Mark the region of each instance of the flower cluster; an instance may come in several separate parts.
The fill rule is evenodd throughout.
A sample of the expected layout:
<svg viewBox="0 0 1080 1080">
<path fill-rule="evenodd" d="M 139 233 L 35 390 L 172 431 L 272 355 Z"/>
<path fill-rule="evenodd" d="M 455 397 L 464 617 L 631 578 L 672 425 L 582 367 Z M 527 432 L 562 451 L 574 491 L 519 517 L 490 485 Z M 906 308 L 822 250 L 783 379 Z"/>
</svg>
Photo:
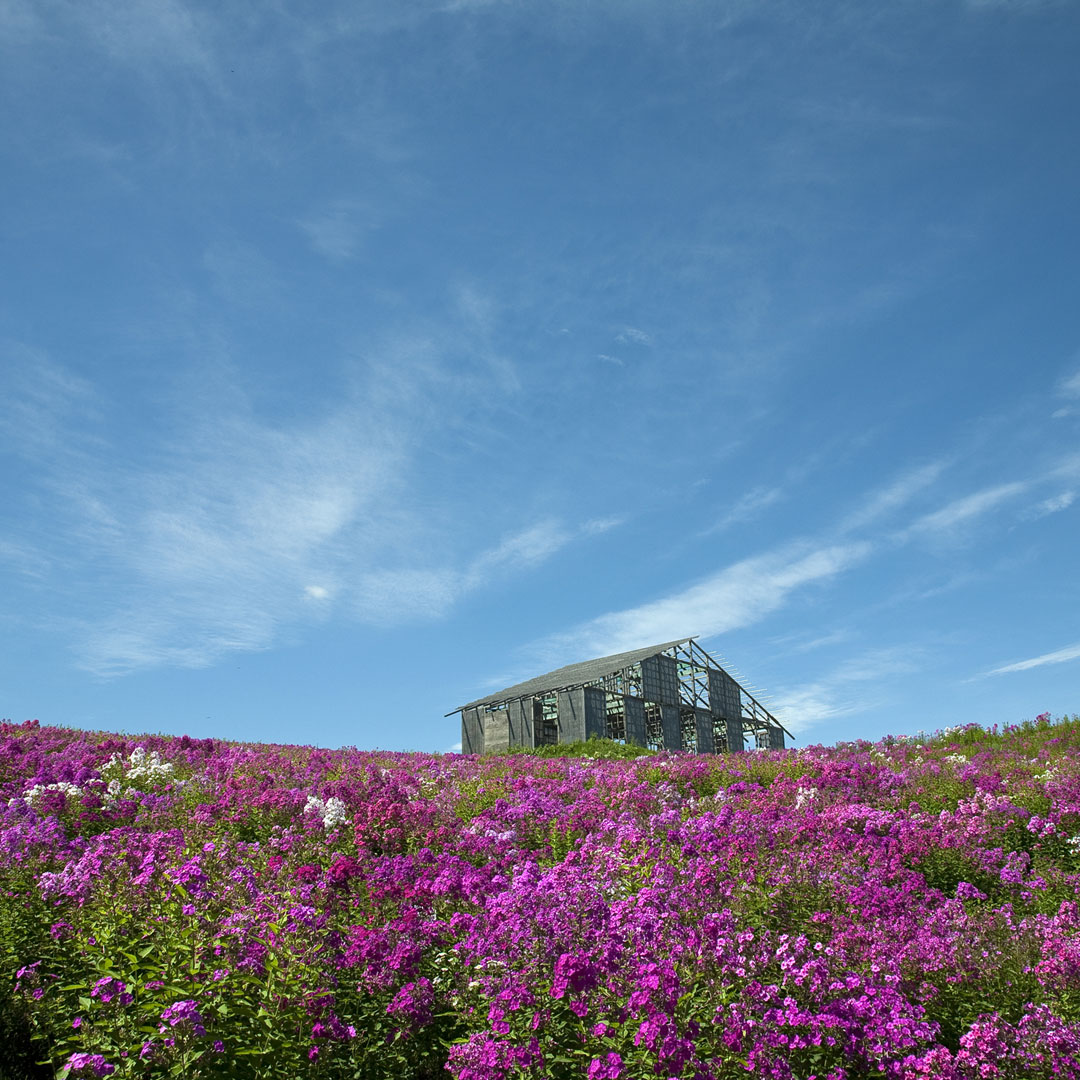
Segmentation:
<svg viewBox="0 0 1080 1080">
<path fill-rule="evenodd" d="M 308 796 L 304 809 L 304 813 L 317 815 L 322 821 L 324 828 L 328 831 L 348 823 L 347 807 L 341 798 L 331 797 L 325 801 L 312 793 Z"/>
<path fill-rule="evenodd" d="M 453 1080 L 586 1077 L 590 1080 L 730 1080 L 745 1076 L 785 1080 L 965 1080 L 1080 1076 L 1080 719 L 1040 719 L 1000 733 L 968 725 L 915 738 L 722 756 L 565 757 L 418 755 L 106 735 L 8 724 L 0 732 L 0 969 L 60 1077 L 294 1077 L 315 1069 L 329 1077 L 448 1076 Z"/>
<path fill-rule="evenodd" d="M 66 1076 L 86 1077 L 90 1076 L 101 1077 L 109 1075 L 115 1072 L 115 1066 L 105 1061 L 102 1055 L 78 1052 L 71 1055 L 65 1063 Z"/>
<path fill-rule="evenodd" d="M 35 784 L 28 788 L 23 793 L 21 797 L 31 808 L 40 809 L 45 802 L 48 795 L 59 795 L 60 806 L 65 803 L 68 796 L 81 796 L 82 790 L 78 785 L 65 781 L 60 781 L 55 783 Z M 15 807 L 18 800 L 14 798 L 8 800 L 9 807 Z"/>
<path fill-rule="evenodd" d="M 170 1028 L 181 1026 L 188 1028 L 197 1036 L 202 1036 L 206 1034 L 203 1019 L 199 1011 L 195 1000 L 185 1000 L 175 1002 L 164 1010 L 161 1015 L 162 1022 L 159 1026 L 159 1033 L 164 1033 Z"/>
</svg>

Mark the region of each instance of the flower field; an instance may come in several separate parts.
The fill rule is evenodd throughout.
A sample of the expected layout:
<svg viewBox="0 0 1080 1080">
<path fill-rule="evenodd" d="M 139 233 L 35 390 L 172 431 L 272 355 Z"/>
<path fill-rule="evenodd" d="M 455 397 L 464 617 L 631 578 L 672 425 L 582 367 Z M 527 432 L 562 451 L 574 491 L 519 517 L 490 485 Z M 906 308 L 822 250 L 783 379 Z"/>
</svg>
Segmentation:
<svg viewBox="0 0 1080 1080">
<path fill-rule="evenodd" d="M 1080 1077 L 1080 721 L 1043 718 L 999 733 L 968 726 L 931 737 L 717 757 L 664 755 L 619 758 L 421 755 L 114 735 L 5 723 L 0 736 L 0 1077 L 173 1077 L 510 1078 L 889 1078 Z"/>
</svg>

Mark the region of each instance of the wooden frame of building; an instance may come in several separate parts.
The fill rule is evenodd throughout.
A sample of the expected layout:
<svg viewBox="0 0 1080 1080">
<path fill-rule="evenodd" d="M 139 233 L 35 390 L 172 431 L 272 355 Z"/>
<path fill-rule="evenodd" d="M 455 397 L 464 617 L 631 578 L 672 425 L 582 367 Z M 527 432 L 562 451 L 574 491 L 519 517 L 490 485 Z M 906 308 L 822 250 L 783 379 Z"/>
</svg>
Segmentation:
<svg viewBox="0 0 1080 1080">
<path fill-rule="evenodd" d="M 756 748 L 784 748 L 787 731 L 761 703 L 720 665 L 692 637 L 570 665 L 478 699 L 451 711 L 447 716 L 461 713 L 462 753 L 471 753 L 558 744 L 600 737 L 662 750 L 708 753 L 743 751 L 748 743 Z"/>
</svg>

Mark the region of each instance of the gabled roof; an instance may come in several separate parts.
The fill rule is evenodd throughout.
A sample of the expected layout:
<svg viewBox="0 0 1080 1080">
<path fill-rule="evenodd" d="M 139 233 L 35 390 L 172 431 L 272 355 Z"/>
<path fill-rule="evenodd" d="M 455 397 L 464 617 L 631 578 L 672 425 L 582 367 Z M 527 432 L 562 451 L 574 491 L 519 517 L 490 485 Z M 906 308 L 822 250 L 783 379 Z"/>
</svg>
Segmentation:
<svg viewBox="0 0 1080 1080">
<path fill-rule="evenodd" d="M 519 699 L 556 690 L 580 686 L 594 681 L 692 639 L 684 638 L 631 651 L 569 665 L 512 686 L 468 703 L 451 711 L 456 712 L 482 705 L 487 705 Z"/>
</svg>

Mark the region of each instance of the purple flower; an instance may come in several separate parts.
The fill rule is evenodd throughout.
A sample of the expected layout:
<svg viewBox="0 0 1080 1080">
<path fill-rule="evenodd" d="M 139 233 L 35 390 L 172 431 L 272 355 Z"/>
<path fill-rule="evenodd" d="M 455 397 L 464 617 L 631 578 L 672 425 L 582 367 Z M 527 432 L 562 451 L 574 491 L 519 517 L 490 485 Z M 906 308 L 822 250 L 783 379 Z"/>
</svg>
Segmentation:
<svg viewBox="0 0 1080 1080">
<path fill-rule="evenodd" d="M 73 1053 L 65 1063 L 64 1068 L 68 1070 L 68 1075 L 75 1073 L 86 1075 L 92 1074 L 97 1077 L 107 1076 L 115 1071 L 115 1066 L 107 1062 L 101 1054 Z"/>
<path fill-rule="evenodd" d="M 164 1033 L 166 1024 L 170 1027 L 189 1027 L 196 1036 L 202 1036 L 206 1035 L 203 1019 L 197 1008 L 196 1000 L 189 999 L 176 1002 L 166 1008 L 161 1015 L 162 1023 L 158 1030 Z"/>
<path fill-rule="evenodd" d="M 587 1077 L 591 1080 L 618 1080 L 622 1074 L 622 1058 L 618 1053 L 609 1052 L 604 1059 L 595 1058 L 591 1060 L 587 1070 Z"/>
<path fill-rule="evenodd" d="M 388 1015 L 400 1014 L 419 1027 L 430 1022 L 434 995 L 432 985 L 428 979 L 422 977 L 414 982 L 409 982 L 395 995 L 387 1009 Z"/>
<path fill-rule="evenodd" d="M 109 1003 L 115 998 L 119 998 L 120 1004 L 125 1005 L 130 1003 L 132 999 L 131 995 L 126 992 L 127 988 L 124 982 L 113 977 L 103 977 L 96 982 L 91 990 L 91 997 L 95 997 L 104 1003 Z"/>
</svg>

